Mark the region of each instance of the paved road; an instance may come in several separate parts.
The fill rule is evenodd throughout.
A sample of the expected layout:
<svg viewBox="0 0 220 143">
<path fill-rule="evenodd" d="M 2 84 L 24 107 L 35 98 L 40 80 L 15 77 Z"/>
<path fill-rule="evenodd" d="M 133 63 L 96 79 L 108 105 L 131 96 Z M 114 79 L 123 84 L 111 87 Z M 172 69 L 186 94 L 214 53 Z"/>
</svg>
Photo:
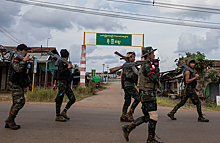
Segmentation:
<svg viewBox="0 0 220 143">
<path fill-rule="evenodd" d="M 16 120 L 17 123 L 21 124 L 22 128 L 16 131 L 4 128 L 4 121 L 7 116 L 10 105 L 9 103 L 0 103 L 0 143 L 9 143 L 13 142 L 18 143 L 24 142 L 25 143 L 47 143 L 51 142 L 54 143 L 58 142 L 87 143 L 126 143 L 123 137 L 121 127 L 124 123 L 119 122 L 119 118 L 121 114 L 121 110 L 123 99 L 123 92 L 120 88 L 120 84 L 114 84 L 109 86 L 106 90 L 100 92 L 96 95 L 83 100 L 72 106 L 68 113 L 71 118 L 72 119 L 64 123 L 54 121 L 55 117 L 55 108 L 54 103 L 45 104 L 27 103 L 23 109 L 19 113 L 19 115 Z M 179 120 L 173 121 L 171 120 L 165 115 L 172 109 L 167 107 L 159 107 L 159 119 L 156 133 L 164 143 L 220 143 L 220 112 L 205 112 L 206 117 L 210 119 L 210 123 L 201 123 L 197 122 L 197 116 L 196 111 L 188 110 L 179 110 L 176 116 Z M 147 136 L 147 124 L 143 124 L 130 133 L 130 139 L 129 143 L 142 143 L 146 142 Z M 139 105 L 135 113 L 134 117 L 143 116 Z"/>
</svg>

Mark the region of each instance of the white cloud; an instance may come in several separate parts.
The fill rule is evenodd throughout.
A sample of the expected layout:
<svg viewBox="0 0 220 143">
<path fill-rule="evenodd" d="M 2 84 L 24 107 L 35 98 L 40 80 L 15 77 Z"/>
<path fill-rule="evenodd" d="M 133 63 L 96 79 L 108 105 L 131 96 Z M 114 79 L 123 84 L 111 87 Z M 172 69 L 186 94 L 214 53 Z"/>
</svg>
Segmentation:
<svg viewBox="0 0 220 143">
<path fill-rule="evenodd" d="M 212 52 L 210 51 L 219 49 L 220 44 L 219 46 L 220 32 L 217 30 L 212 30 L 206 33 L 206 37 L 200 37 L 202 36 L 187 33 L 183 33 L 179 38 L 177 50 L 176 52 L 178 53 L 189 52 L 194 52 L 198 51 L 206 53 Z"/>
<path fill-rule="evenodd" d="M 83 32 L 108 32 L 142 34 L 144 34 L 145 47 L 150 45 L 154 48 L 158 49 L 156 53 L 156 57 L 160 57 L 161 61 L 160 62 L 161 71 L 173 69 L 175 66 L 174 59 L 178 58 L 178 53 L 182 52 L 195 51 L 200 50 L 206 54 L 209 59 L 218 58 L 220 53 L 219 46 L 219 33 L 217 30 L 213 30 L 198 28 L 177 26 L 147 22 L 144 22 L 114 18 L 91 15 L 58 10 L 27 5 L 4 1 L 0 1 L 0 24 L 7 28 L 14 35 L 30 46 L 46 46 L 47 42 L 47 38 L 49 38 L 49 47 L 56 47 L 58 51 L 64 48 L 68 49 L 70 51 L 71 61 L 74 63 L 80 63 L 81 49 L 83 42 Z M 214 22 L 220 22 L 219 15 L 192 12 L 160 8 L 158 7 L 126 4 L 120 3 L 110 2 L 103 0 L 82 0 L 78 1 L 62 0 L 56 0 L 52 2 L 80 6 L 84 6 L 93 8 L 114 10 L 118 12 L 126 12 L 160 16 L 167 16 L 175 18 L 192 19 L 201 20 L 205 19 Z M 115 51 L 119 51 L 123 55 L 130 51 L 135 51 L 136 55 L 136 60 L 140 60 L 141 48 L 131 47 L 107 47 L 87 46 L 86 54 L 87 58 L 87 72 L 94 68 L 98 72 L 102 71 L 102 64 L 104 63 L 109 66 L 109 68 L 122 65 L 125 60 L 119 60 L 120 57 L 114 54 Z M 188 0 L 184 1 L 180 0 L 170 0 L 172 2 L 184 4 L 185 3 L 208 5 L 220 5 L 220 1 L 214 0 L 201 1 L 197 0 L 192 1 Z M 17 43 L 15 43 L 2 34 L 0 32 L 0 43 L 3 45 L 17 46 Z M 140 39 L 140 45 L 142 45 L 141 39 Z"/>
</svg>

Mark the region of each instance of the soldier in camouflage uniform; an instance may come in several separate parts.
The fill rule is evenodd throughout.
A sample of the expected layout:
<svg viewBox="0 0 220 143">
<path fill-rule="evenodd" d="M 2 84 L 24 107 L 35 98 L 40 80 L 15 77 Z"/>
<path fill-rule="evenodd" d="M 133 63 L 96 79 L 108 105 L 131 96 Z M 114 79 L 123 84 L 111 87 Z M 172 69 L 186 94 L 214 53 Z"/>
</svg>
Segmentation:
<svg viewBox="0 0 220 143">
<path fill-rule="evenodd" d="M 124 89 L 125 95 L 124 99 L 125 99 L 122 111 L 122 115 L 120 119 L 121 122 L 131 122 L 135 119 L 133 119 L 133 114 L 135 109 L 139 103 L 140 102 L 139 98 L 139 94 L 136 88 L 135 87 L 135 83 L 137 86 L 138 75 L 135 74 L 131 67 L 127 67 L 129 68 L 123 68 L 122 71 L 122 88 Z M 126 56 L 126 59 L 127 57 L 129 61 L 134 62 L 135 60 L 135 53 L 133 52 L 128 52 Z M 128 107 L 130 106 L 131 102 L 131 97 L 134 98 L 134 102 L 133 102 L 131 107 L 128 113 L 128 117 L 126 114 L 127 114 Z"/>
<path fill-rule="evenodd" d="M 159 63 L 158 59 L 153 59 L 155 58 L 154 51 L 157 50 L 150 47 L 144 47 L 142 51 L 144 59 L 147 60 L 151 60 L 146 64 L 142 64 L 138 81 L 138 85 L 140 97 L 140 100 L 142 104 L 142 111 L 144 115 L 144 116 L 138 118 L 130 124 L 128 125 L 123 125 L 122 128 L 126 141 L 130 140 L 129 139 L 128 137 L 130 133 L 135 127 L 140 125 L 140 124 L 149 122 L 148 127 L 148 131 L 149 135 L 148 136 L 147 143 L 161 143 L 154 139 L 155 135 L 155 131 L 158 117 L 157 111 L 156 94 L 156 90 L 159 86 L 159 75 L 160 77 Z"/>
<path fill-rule="evenodd" d="M 68 109 L 70 108 L 72 104 L 74 104 L 76 100 L 72 90 L 71 89 L 69 85 L 70 85 L 70 77 L 71 71 L 69 70 L 73 67 L 72 66 L 71 64 L 67 65 L 67 64 L 61 61 L 60 60 L 57 72 L 57 79 L 59 83 L 58 88 L 58 92 L 57 96 L 55 100 L 56 104 L 56 116 L 55 121 L 65 122 L 65 121 L 70 119 L 66 114 Z M 64 95 L 65 93 L 68 97 L 69 101 L 66 105 L 65 109 L 60 113 L 60 110 L 62 103 Z M 60 53 L 62 58 L 66 60 L 68 60 L 69 56 L 69 52 L 65 49 L 62 49 Z M 55 82 L 53 89 L 56 90 L 57 86 L 56 83 L 58 82 Z"/>
<path fill-rule="evenodd" d="M 176 118 L 174 116 L 178 109 L 184 105 L 188 99 L 189 97 L 192 100 L 193 104 L 197 106 L 198 118 L 198 122 L 209 122 L 209 120 L 204 118 L 201 109 L 201 103 L 197 94 L 196 95 L 196 91 L 199 92 L 199 90 L 200 89 L 196 88 L 197 83 L 197 79 L 199 76 L 199 75 L 192 72 L 188 70 L 187 69 L 184 73 L 184 77 L 183 79 L 185 87 L 184 92 L 184 96 L 181 97 L 181 99 L 180 103 L 177 104 L 172 111 L 167 114 L 172 120 L 176 120 Z M 194 60 L 191 58 L 189 58 L 187 64 L 187 65 L 193 69 L 194 69 L 195 65 L 195 60 Z"/>
<path fill-rule="evenodd" d="M 25 54 L 27 54 L 27 51 L 31 49 L 24 44 L 21 44 L 17 46 L 17 51 L 20 52 L 24 53 L 26 56 L 25 56 L 23 60 L 20 59 L 16 57 L 13 57 L 10 64 L 9 69 L 9 84 L 12 91 L 12 101 L 13 103 L 9 112 L 9 116 L 8 117 L 5 121 L 5 128 L 9 128 L 15 130 L 19 129 L 21 125 L 17 125 L 14 120 L 20 109 L 25 105 L 24 88 L 28 86 L 30 91 L 32 89 L 31 82 L 31 81 L 27 73 L 26 74 L 27 66 L 27 61 L 31 59 L 30 57 Z"/>
</svg>

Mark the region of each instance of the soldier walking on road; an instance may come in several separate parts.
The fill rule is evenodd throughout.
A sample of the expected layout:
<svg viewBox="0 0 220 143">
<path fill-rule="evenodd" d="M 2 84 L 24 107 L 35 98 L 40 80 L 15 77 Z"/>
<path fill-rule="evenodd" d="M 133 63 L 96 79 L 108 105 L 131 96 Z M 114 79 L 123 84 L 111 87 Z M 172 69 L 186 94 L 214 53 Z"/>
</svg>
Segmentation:
<svg viewBox="0 0 220 143">
<path fill-rule="evenodd" d="M 172 120 L 176 120 L 176 118 L 174 116 L 178 109 L 184 105 L 188 99 L 189 97 L 192 100 L 193 104 L 197 106 L 198 118 L 198 122 L 209 122 L 209 120 L 204 118 L 201 109 L 201 103 L 197 94 L 196 95 L 196 91 L 199 92 L 199 90 L 200 89 L 196 88 L 197 83 L 197 79 L 199 76 L 199 75 L 192 72 L 188 70 L 187 69 L 184 73 L 184 77 L 183 79 L 185 87 L 184 90 L 184 96 L 181 97 L 181 99 L 180 103 L 177 104 L 172 111 L 167 114 Z M 191 58 L 189 58 L 187 64 L 190 68 L 194 69 L 196 63 L 194 62 L 196 61 Z"/>
<path fill-rule="evenodd" d="M 57 96 L 55 100 L 56 104 L 56 116 L 55 121 L 66 122 L 64 121 L 71 119 L 66 115 L 67 111 L 71 106 L 71 105 L 75 103 L 75 99 L 76 100 L 72 90 L 71 89 L 69 85 L 70 85 L 71 78 L 70 77 L 71 72 L 70 70 L 73 66 L 70 64 L 67 65 L 67 64 L 60 60 L 57 72 L 57 79 L 59 83 L 58 84 L 58 92 Z M 60 113 L 60 109 L 63 101 L 64 94 L 66 94 L 68 97 L 69 101 L 66 106 L 64 110 Z M 66 60 L 67 61 L 69 57 L 69 53 L 66 49 L 62 49 L 60 53 L 62 58 Z M 57 86 L 57 82 L 56 81 L 52 89 L 56 90 Z"/>
<path fill-rule="evenodd" d="M 29 86 L 29 90 L 32 90 L 31 81 L 28 75 L 27 68 L 27 60 L 28 62 L 31 58 L 28 56 L 27 55 L 27 51 L 31 49 L 24 44 L 21 44 L 17 46 L 17 51 L 25 54 L 26 55 L 23 60 L 20 59 L 16 57 L 13 57 L 9 66 L 9 84 L 12 91 L 12 101 L 13 103 L 9 112 L 9 116 L 8 117 L 5 121 L 5 128 L 10 128 L 14 130 L 16 130 L 20 128 L 20 125 L 17 125 L 14 120 L 15 120 L 16 116 L 21 108 L 25 105 L 24 88 L 28 86 Z"/>
<path fill-rule="evenodd" d="M 149 122 L 148 127 L 148 131 L 149 135 L 148 136 L 147 143 L 160 143 L 159 141 L 155 140 L 155 131 L 158 118 L 157 108 L 156 97 L 156 91 L 159 86 L 159 78 L 160 74 L 159 65 L 159 60 L 157 59 L 153 59 L 155 58 L 154 51 L 156 51 L 156 49 L 152 49 L 152 47 L 145 47 L 142 51 L 144 59 L 149 61 L 147 64 L 142 64 L 140 71 L 140 74 L 138 84 L 139 92 L 140 96 L 140 100 L 142 104 L 142 111 L 144 115 L 144 116 L 138 118 L 130 124 L 128 125 L 123 125 L 122 128 L 126 141 L 129 141 L 129 137 L 128 139 L 130 133 L 135 127 L 140 125 L 140 124 Z M 150 62 L 151 59 L 152 62 Z"/>
<path fill-rule="evenodd" d="M 131 122 L 135 119 L 133 119 L 133 114 L 135 109 L 139 103 L 140 102 L 139 95 L 139 94 L 136 88 L 135 87 L 135 83 L 137 86 L 138 75 L 135 74 L 131 67 L 127 67 L 122 69 L 122 87 L 124 90 L 125 94 L 124 99 L 125 99 L 122 111 L 122 115 L 120 119 L 121 122 Z M 126 56 L 125 56 L 130 62 L 134 62 L 135 60 L 135 53 L 133 52 L 128 52 Z M 128 113 L 128 116 L 127 113 L 128 107 L 130 106 L 131 102 L 131 97 L 134 98 L 134 102 L 133 102 L 131 107 Z M 134 68 L 136 68 L 135 66 Z"/>
</svg>

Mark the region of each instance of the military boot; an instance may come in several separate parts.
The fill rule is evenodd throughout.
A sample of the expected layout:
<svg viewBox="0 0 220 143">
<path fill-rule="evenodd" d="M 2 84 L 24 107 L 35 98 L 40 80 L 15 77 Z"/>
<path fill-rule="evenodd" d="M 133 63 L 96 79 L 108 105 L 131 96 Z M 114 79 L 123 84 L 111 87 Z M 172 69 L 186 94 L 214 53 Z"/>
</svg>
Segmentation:
<svg viewBox="0 0 220 143">
<path fill-rule="evenodd" d="M 149 133 L 147 141 L 147 143 L 162 143 L 164 142 L 160 142 L 155 139 L 155 134 L 153 133 Z"/>
<path fill-rule="evenodd" d="M 11 113 L 7 119 L 6 121 L 5 119 L 5 128 L 11 128 L 12 130 L 16 130 L 20 128 L 20 125 L 16 125 L 15 121 L 14 120 L 16 116 L 15 115 L 11 115 Z"/>
<path fill-rule="evenodd" d="M 134 121 L 132 113 L 133 114 L 134 113 L 133 109 L 129 109 L 131 110 L 128 112 L 128 119 L 133 122 Z"/>
<path fill-rule="evenodd" d="M 66 118 L 65 120 L 61 115 L 57 115 L 55 119 L 55 121 L 66 122 Z"/>
<path fill-rule="evenodd" d="M 121 118 L 120 116 L 120 121 L 123 122 L 131 122 L 126 115 L 127 114 L 123 112 Z"/>
<path fill-rule="evenodd" d="M 170 117 L 172 120 L 178 120 L 174 117 L 175 111 L 176 110 L 173 110 L 167 114 L 169 118 Z"/>
<path fill-rule="evenodd" d="M 210 121 L 202 116 L 204 115 L 199 115 L 198 120 L 198 122 L 208 122 Z"/>
<path fill-rule="evenodd" d="M 63 110 L 61 113 L 61 116 L 68 120 L 71 119 L 67 116 L 66 111 Z"/>
<path fill-rule="evenodd" d="M 129 134 L 136 126 L 136 125 L 133 121 L 131 124 L 127 125 L 123 125 L 122 128 L 124 135 L 125 140 L 128 141 L 129 141 L 129 137 L 128 139 L 129 135 Z"/>
</svg>

